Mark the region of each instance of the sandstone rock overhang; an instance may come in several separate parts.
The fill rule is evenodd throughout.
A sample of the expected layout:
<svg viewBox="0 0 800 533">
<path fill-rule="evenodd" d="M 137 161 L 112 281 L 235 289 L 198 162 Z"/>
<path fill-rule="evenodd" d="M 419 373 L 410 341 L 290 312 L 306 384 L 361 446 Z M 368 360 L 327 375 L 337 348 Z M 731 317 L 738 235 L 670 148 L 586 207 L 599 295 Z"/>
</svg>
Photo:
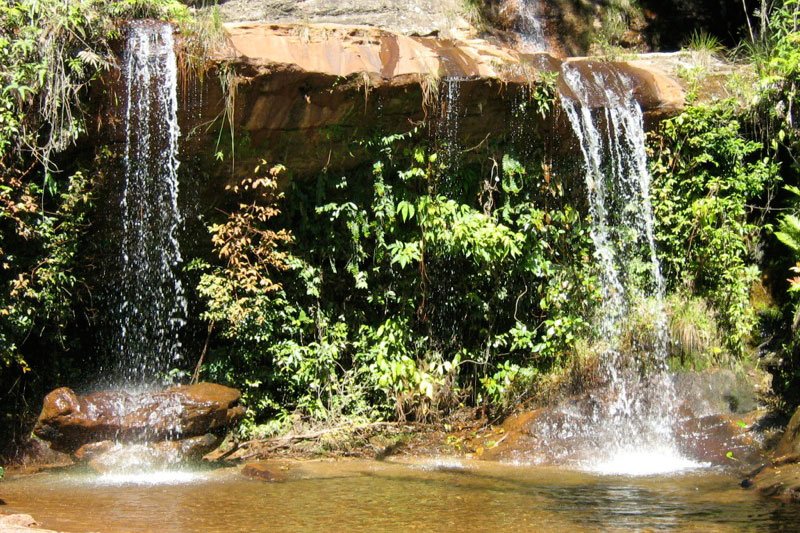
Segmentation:
<svg viewBox="0 0 800 533">
<path fill-rule="evenodd" d="M 507 140 L 518 118 L 519 99 L 545 77 L 554 77 L 560 92 L 570 94 L 562 75 L 565 62 L 583 71 L 623 71 L 642 107 L 648 127 L 683 110 L 684 92 L 678 81 L 655 68 L 586 58 L 559 59 L 548 54 L 525 54 L 501 44 L 467 36 L 450 38 L 404 35 L 385 30 L 361 26 L 237 23 L 225 25 L 226 43 L 210 55 L 212 71 L 232 73 L 235 80 L 235 103 L 232 110 L 225 111 L 226 98 L 220 83 L 208 82 L 185 99 L 181 129 L 186 132 L 184 153 L 204 154 L 219 144 L 221 123 L 231 127 L 239 138 L 246 138 L 245 149 L 236 148 L 236 172 L 247 173 L 262 159 L 287 166 L 293 176 L 310 176 L 323 170 L 344 171 L 370 163 L 369 156 L 361 147 L 365 140 L 427 126 L 432 141 L 436 134 L 436 120 L 443 112 L 447 83 L 458 83 L 459 143 L 464 147 Z M 536 139 L 529 142 L 570 153 L 576 143 L 563 112 L 546 117 L 530 116 L 525 128 Z M 599 93 L 586 104 L 601 107 L 608 98 Z"/>
<path fill-rule="evenodd" d="M 684 107 L 685 95 L 680 83 L 649 63 L 610 62 L 581 58 L 559 59 L 548 54 L 526 54 L 503 45 L 478 38 L 445 38 L 403 35 L 386 30 L 364 26 L 271 24 L 265 23 L 230 23 L 225 25 L 227 46 L 221 47 L 211 59 L 250 66 L 260 73 L 285 69 L 340 78 L 362 76 L 376 87 L 383 84 L 398 85 L 447 78 L 493 80 L 511 84 L 532 83 L 543 72 L 559 71 L 563 61 L 588 69 L 609 68 L 622 70 L 632 79 L 638 99 L 646 112 L 675 113 Z"/>
</svg>

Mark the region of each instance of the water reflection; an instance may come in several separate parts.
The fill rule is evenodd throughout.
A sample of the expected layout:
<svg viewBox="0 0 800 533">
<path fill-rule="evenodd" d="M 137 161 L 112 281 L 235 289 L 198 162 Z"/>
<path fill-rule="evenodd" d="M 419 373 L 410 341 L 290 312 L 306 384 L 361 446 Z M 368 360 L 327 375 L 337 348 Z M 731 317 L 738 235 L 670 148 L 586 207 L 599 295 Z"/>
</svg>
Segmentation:
<svg viewBox="0 0 800 533">
<path fill-rule="evenodd" d="M 49 528 L 67 531 L 264 531 L 421 531 L 624 530 L 693 530 L 714 531 L 791 528 L 800 518 L 800 511 L 738 488 L 736 479 L 716 470 L 680 476 L 641 478 L 598 476 L 568 471 L 438 459 L 408 465 L 365 461 L 290 463 L 285 483 L 267 483 L 243 478 L 234 468 L 200 472 L 200 477 L 187 483 L 176 477 L 173 484 L 151 485 L 108 485 L 87 483 L 86 474 L 44 474 L 10 479 L 0 484 L 0 496 L 9 503 L 6 511 L 29 512 Z"/>
</svg>

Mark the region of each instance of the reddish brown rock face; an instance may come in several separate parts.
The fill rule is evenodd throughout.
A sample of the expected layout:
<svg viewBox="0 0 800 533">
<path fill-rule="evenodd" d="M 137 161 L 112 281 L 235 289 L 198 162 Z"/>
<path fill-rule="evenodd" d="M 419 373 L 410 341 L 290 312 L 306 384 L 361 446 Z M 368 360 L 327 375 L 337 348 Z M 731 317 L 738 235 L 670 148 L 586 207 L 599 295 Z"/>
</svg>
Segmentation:
<svg viewBox="0 0 800 533">
<path fill-rule="evenodd" d="M 191 386 L 180 386 L 153 393 L 133 394 L 121 391 L 99 392 L 80 397 L 68 388 L 56 389 L 45 398 L 43 409 L 34 430 L 37 436 L 50 442 L 54 450 L 73 453 L 84 445 L 106 441 L 127 442 L 175 440 L 222 432 L 236 423 L 244 416 L 244 407 L 239 405 L 240 393 L 234 389 L 210 383 L 202 383 Z"/>
<path fill-rule="evenodd" d="M 247 139 L 245 148 L 236 151 L 236 167 L 240 173 L 250 172 L 261 159 L 285 165 L 295 177 L 312 176 L 324 169 L 349 170 L 371 162 L 358 143 L 375 135 L 407 132 L 424 121 L 435 123 L 442 106 L 437 99 L 442 79 L 454 78 L 459 80 L 459 141 L 466 147 L 503 139 L 516 109 L 515 99 L 520 92 L 549 72 L 558 75 L 565 60 L 545 54 L 524 54 L 510 47 L 464 36 L 449 38 L 409 36 L 374 28 L 327 25 L 290 25 L 243 23 L 225 25 L 228 46 L 217 51 L 211 61 L 235 72 L 236 96 L 230 123 L 237 136 Z M 684 106 L 684 92 L 678 82 L 652 66 L 574 58 L 567 61 L 581 70 L 620 70 L 627 74 L 650 125 L 662 117 L 676 115 Z M 182 130 L 187 131 L 184 154 L 204 154 L 218 142 L 218 130 L 205 127 L 221 115 L 225 99 L 219 83 L 206 82 L 197 90 L 202 96 L 187 96 L 182 115 Z M 573 134 L 563 114 L 555 113 L 530 128 L 555 145 L 568 145 Z M 589 105 L 603 105 L 605 95 L 599 95 Z M 225 165 L 219 177 L 230 175 L 230 165 Z M 566 90 L 563 80 L 558 82 L 559 89 Z M 206 78 L 215 79 L 213 70 Z"/>
<path fill-rule="evenodd" d="M 750 478 L 745 480 L 742 485 L 749 488 L 753 488 L 766 496 L 777 498 L 787 502 L 800 503 L 800 409 L 798 409 L 790 421 L 779 443 L 774 452 L 774 459 L 770 465 L 758 471 Z"/>
</svg>

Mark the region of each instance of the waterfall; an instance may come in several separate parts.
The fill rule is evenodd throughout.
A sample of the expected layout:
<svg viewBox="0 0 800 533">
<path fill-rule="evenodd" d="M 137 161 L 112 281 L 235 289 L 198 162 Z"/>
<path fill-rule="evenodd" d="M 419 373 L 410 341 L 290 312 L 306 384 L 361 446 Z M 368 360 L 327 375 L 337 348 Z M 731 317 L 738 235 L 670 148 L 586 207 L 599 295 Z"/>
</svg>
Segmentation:
<svg viewBox="0 0 800 533">
<path fill-rule="evenodd" d="M 442 166 L 450 170 L 457 169 L 460 155 L 459 140 L 460 113 L 459 115 L 460 85 L 463 80 L 457 77 L 449 76 L 443 79 L 440 88 L 440 113 L 436 125 L 436 134 Z"/>
<path fill-rule="evenodd" d="M 178 206 L 178 139 L 180 134 L 177 116 L 177 69 L 172 26 L 166 23 L 137 21 L 129 25 L 122 69 L 125 90 L 123 175 L 120 208 L 121 222 L 119 244 L 120 275 L 115 290 L 118 299 L 113 347 L 121 376 L 129 384 L 143 384 L 152 381 L 182 355 L 179 333 L 185 322 L 187 304 L 178 274 L 182 259 L 177 236 L 182 221 Z"/>
<path fill-rule="evenodd" d="M 519 17 L 516 30 L 521 34 L 523 43 L 530 52 L 546 52 L 549 47 L 545 35 L 543 25 L 541 21 L 541 8 L 538 0 L 518 0 L 519 4 Z"/>
<path fill-rule="evenodd" d="M 585 405 L 566 407 L 555 420 L 544 421 L 538 432 L 557 459 L 576 462 L 583 468 L 599 472 L 637 474 L 679 470 L 697 465 L 681 457 L 674 436 L 676 425 L 674 386 L 667 370 L 667 321 L 663 303 L 664 283 L 655 247 L 653 213 L 650 198 L 650 177 L 647 167 L 642 110 L 635 99 L 630 81 L 613 67 L 598 65 L 583 73 L 575 66 L 566 63 L 561 74 L 568 90 L 562 91 L 561 102 L 580 147 L 592 225 L 591 230 L 603 299 L 597 320 L 599 337 L 605 344 L 601 357 L 601 371 L 608 384 L 607 389 L 593 395 Z M 650 341 L 643 346 L 622 346 L 622 337 L 631 335 L 631 323 L 642 309 L 648 310 L 642 324 L 648 323 Z"/>
</svg>

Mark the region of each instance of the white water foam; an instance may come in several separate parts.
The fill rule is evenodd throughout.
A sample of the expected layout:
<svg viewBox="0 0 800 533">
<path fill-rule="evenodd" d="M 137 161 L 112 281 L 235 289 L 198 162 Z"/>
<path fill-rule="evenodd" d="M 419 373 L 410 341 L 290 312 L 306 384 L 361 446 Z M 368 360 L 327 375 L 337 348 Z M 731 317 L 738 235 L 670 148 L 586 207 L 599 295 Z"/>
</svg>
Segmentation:
<svg viewBox="0 0 800 533">
<path fill-rule="evenodd" d="M 562 75 L 569 92 L 561 95 L 561 102 L 580 146 L 592 224 L 591 233 L 604 301 L 596 320 L 598 335 L 607 345 L 600 358 L 607 385 L 605 390 L 597 391 L 572 406 L 565 406 L 536 429 L 546 460 L 594 473 L 614 475 L 652 475 L 679 472 L 704 466 L 680 455 L 674 433 L 677 424 L 674 387 L 666 365 L 668 337 L 663 299 L 665 286 L 655 248 L 653 211 L 650 201 L 650 177 L 647 167 L 642 110 L 634 98 L 631 83 L 621 72 L 609 65 L 589 65 L 585 72 L 570 64 L 564 64 Z M 620 340 L 633 313 L 646 309 L 655 334 L 650 348 L 622 351 Z M 631 274 L 627 268 L 636 262 L 646 267 L 645 280 Z"/>
<path fill-rule="evenodd" d="M 194 472 L 183 470 L 162 470 L 160 471 L 146 471 L 130 473 L 109 472 L 96 477 L 86 478 L 89 483 L 105 486 L 122 486 L 127 485 L 138 486 L 169 485 L 188 484 L 193 483 L 207 479 L 207 475 L 200 472 Z"/>
<path fill-rule="evenodd" d="M 672 448 L 665 447 L 645 450 L 632 449 L 619 451 L 616 455 L 596 461 L 589 461 L 582 464 L 580 469 L 586 472 L 607 476 L 618 476 L 635 477 L 654 476 L 684 473 L 709 467 L 710 463 L 697 462 L 682 456 Z"/>
<path fill-rule="evenodd" d="M 455 458 L 441 457 L 443 458 L 434 458 L 425 460 L 415 465 L 419 469 L 427 471 L 462 471 L 468 468 L 463 462 Z"/>
</svg>

